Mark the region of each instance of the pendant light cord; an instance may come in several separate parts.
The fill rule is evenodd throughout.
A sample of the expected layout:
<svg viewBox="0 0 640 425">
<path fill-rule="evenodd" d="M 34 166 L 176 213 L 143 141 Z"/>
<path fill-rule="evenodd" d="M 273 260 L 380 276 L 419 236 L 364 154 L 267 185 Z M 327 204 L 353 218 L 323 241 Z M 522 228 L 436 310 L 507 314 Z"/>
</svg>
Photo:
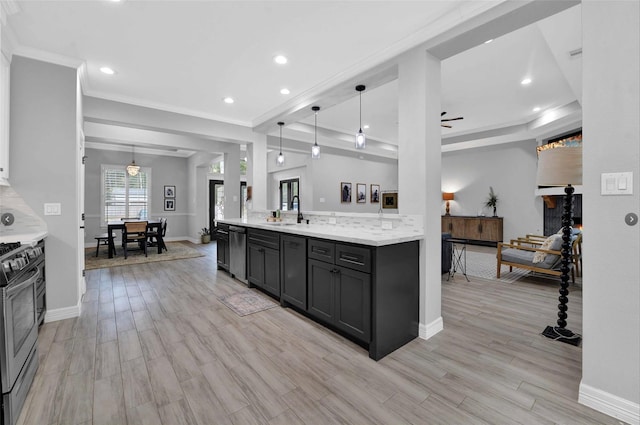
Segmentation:
<svg viewBox="0 0 640 425">
<path fill-rule="evenodd" d="M 317 145 L 317 116 L 318 112 L 316 111 L 315 110 L 314 119 L 314 144 Z"/>
<path fill-rule="evenodd" d="M 362 91 L 359 92 L 360 96 L 360 115 L 360 132 L 362 132 Z"/>
</svg>

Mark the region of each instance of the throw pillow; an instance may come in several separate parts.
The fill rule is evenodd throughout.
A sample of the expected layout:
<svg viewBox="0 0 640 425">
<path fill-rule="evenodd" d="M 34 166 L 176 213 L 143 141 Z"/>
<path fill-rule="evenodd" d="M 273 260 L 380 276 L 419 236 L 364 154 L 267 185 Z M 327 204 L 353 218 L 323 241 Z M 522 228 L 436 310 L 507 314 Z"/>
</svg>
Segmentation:
<svg viewBox="0 0 640 425">
<path fill-rule="evenodd" d="M 555 234 L 548 237 L 543 243 L 540 247 L 540 249 L 547 250 L 558 250 L 558 240 L 561 246 L 562 236 L 557 234 Z M 532 262 L 534 263 L 540 263 L 544 261 L 547 255 L 547 252 L 535 252 Z"/>
</svg>

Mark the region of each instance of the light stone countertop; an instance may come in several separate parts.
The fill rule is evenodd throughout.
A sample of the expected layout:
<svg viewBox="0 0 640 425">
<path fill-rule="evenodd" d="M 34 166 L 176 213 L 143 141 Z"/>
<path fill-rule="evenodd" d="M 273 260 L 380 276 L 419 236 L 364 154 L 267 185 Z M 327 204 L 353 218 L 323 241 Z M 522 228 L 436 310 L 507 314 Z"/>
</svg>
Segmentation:
<svg viewBox="0 0 640 425">
<path fill-rule="evenodd" d="M 343 226 L 328 224 L 298 224 L 294 222 L 268 222 L 264 220 L 230 219 L 217 220 L 225 224 L 274 231 L 282 233 L 327 239 L 336 241 L 353 243 L 372 246 L 383 246 L 412 241 L 419 240 L 424 237 L 424 233 L 415 229 L 378 229 L 374 230 L 358 227 L 351 228 Z"/>
<path fill-rule="evenodd" d="M 40 231 L 38 232 L 29 233 L 13 234 L 6 234 L 0 235 L 0 243 L 10 243 L 19 242 L 23 245 L 31 245 L 36 243 L 48 235 L 48 231 Z"/>
</svg>

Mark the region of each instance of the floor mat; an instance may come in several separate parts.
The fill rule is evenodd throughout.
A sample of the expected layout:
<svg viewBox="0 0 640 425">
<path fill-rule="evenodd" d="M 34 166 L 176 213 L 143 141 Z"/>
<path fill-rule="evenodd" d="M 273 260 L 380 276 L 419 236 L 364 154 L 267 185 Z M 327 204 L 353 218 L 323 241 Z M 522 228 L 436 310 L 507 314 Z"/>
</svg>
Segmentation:
<svg viewBox="0 0 640 425">
<path fill-rule="evenodd" d="M 266 296 L 254 290 L 248 289 L 238 293 L 229 295 L 219 298 L 219 300 L 233 311 L 240 316 L 244 316 L 269 309 L 278 306 L 278 304 Z"/>
</svg>

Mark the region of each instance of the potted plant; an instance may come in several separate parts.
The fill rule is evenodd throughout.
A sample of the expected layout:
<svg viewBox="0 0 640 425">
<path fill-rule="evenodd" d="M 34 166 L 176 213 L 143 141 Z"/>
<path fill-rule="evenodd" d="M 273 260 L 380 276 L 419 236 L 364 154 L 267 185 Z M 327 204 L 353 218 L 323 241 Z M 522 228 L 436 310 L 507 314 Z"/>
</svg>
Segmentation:
<svg viewBox="0 0 640 425">
<path fill-rule="evenodd" d="M 494 192 L 492 187 L 490 187 L 489 197 L 488 198 L 485 204 L 486 207 L 492 207 L 493 209 L 493 216 L 495 217 L 497 216 L 496 209 L 498 201 L 498 197 L 497 196 Z"/>
<path fill-rule="evenodd" d="M 210 229 L 206 227 L 205 227 L 203 228 L 202 228 L 200 232 L 199 231 L 201 238 L 201 243 L 203 244 L 207 244 L 210 242 L 211 238 L 210 233 Z"/>
</svg>

